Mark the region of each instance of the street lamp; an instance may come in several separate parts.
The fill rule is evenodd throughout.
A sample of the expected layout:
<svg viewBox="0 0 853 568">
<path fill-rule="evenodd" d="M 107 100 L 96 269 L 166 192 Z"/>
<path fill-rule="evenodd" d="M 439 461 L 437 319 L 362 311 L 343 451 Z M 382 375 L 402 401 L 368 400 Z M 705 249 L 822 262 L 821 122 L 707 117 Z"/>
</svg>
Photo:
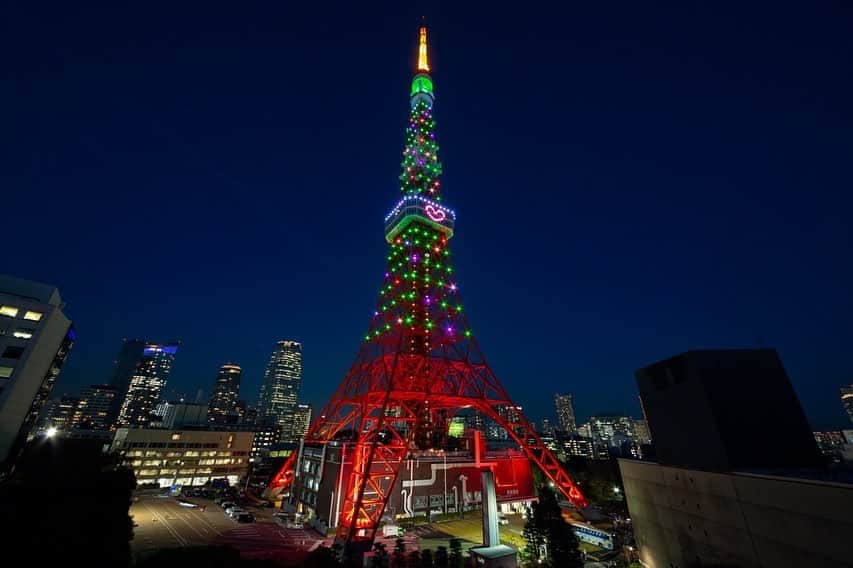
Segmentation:
<svg viewBox="0 0 853 568">
<path fill-rule="evenodd" d="M 51 438 L 55 436 L 59 430 L 55 427 L 50 427 L 46 430 L 45 434 L 47 438 Z"/>
</svg>

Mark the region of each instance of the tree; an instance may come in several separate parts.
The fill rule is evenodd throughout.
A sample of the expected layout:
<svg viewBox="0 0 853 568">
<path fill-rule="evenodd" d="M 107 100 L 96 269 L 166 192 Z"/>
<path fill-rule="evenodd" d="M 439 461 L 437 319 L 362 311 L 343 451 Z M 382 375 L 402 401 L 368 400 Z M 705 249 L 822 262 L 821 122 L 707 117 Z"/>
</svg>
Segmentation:
<svg viewBox="0 0 853 568">
<path fill-rule="evenodd" d="M 534 505 L 534 517 L 540 531 L 544 533 L 548 549 L 548 565 L 557 568 L 581 568 L 583 564 L 578 546 L 578 541 L 571 526 L 563 519 L 561 510 L 555 494 L 545 485 L 540 490 L 538 503 Z"/>
<path fill-rule="evenodd" d="M 382 542 L 376 542 L 373 547 L 374 555 L 371 560 L 371 564 L 372 568 L 388 568 L 389 563 L 389 559 L 386 547 Z"/>
<path fill-rule="evenodd" d="M 449 558 L 449 568 L 463 568 L 463 556 L 460 538 L 452 538 L 449 542 L 450 551 Z"/>
<path fill-rule="evenodd" d="M 392 558 L 392 564 L 393 568 L 405 568 L 406 564 L 405 541 L 401 538 L 397 538 L 396 540 Z"/>
<path fill-rule="evenodd" d="M 444 546 L 438 546 L 435 553 L 434 562 L 435 568 L 449 568 L 449 557 L 447 548 Z"/>
<path fill-rule="evenodd" d="M 5 542 L 15 543 L 15 549 L 37 551 L 39 565 L 85 565 L 92 568 L 127 566 L 131 559 L 130 541 L 133 534 L 133 524 L 129 514 L 133 490 L 136 484 L 133 472 L 116 465 L 115 459 L 102 453 L 100 440 L 52 439 L 38 439 L 25 449 L 13 474 L 0 485 L 0 530 Z"/>
<path fill-rule="evenodd" d="M 421 556 L 421 564 L 422 568 L 434 568 L 434 563 L 433 554 L 431 550 L 427 549 L 422 551 Z"/>
<path fill-rule="evenodd" d="M 336 568 L 340 566 L 338 551 L 333 548 L 321 546 L 308 554 L 301 563 L 302 568 Z"/>
<path fill-rule="evenodd" d="M 421 553 L 419 550 L 414 550 L 409 553 L 408 558 L 408 568 L 423 568 Z"/>
<path fill-rule="evenodd" d="M 533 509 L 526 507 L 526 519 L 523 531 L 523 537 L 526 542 L 525 546 L 522 552 L 522 559 L 526 562 L 531 563 L 535 563 L 539 560 L 542 551 L 542 547 L 545 543 L 545 537 L 544 533 L 537 524 L 534 514 L 538 504 L 534 502 Z"/>
</svg>

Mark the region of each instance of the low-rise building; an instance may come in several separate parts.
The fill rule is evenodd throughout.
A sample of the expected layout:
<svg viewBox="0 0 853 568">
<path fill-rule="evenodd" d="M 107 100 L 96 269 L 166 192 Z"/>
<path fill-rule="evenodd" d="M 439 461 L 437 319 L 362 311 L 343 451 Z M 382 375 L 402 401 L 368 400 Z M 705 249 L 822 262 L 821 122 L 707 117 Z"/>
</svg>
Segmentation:
<svg viewBox="0 0 853 568">
<path fill-rule="evenodd" d="M 111 450 L 121 456 L 123 464 L 133 469 L 138 484 L 155 484 L 162 487 L 193 485 L 202 485 L 211 480 L 225 478 L 233 486 L 248 473 L 249 457 L 254 433 L 249 431 L 223 431 L 120 428 L 116 431 Z"/>
<path fill-rule="evenodd" d="M 853 480 L 800 472 L 779 472 L 775 475 L 745 472 L 715 472 L 665 466 L 652 462 L 621 459 L 619 464 L 641 562 L 646 568 L 683 568 L 695 566 L 721 566 L 790 568 L 810 566 L 853 567 L 848 538 L 853 532 Z"/>
</svg>

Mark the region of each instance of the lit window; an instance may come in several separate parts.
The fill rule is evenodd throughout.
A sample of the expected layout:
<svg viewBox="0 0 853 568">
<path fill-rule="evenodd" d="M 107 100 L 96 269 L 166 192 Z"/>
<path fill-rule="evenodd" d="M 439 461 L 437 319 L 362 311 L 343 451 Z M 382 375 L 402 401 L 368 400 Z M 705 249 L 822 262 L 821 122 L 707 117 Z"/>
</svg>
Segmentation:
<svg viewBox="0 0 853 568">
<path fill-rule="evenodd" d="M 176 441 L 181 439 L 181 434 L 179 433 L 173 433 L 171 436 L 171 440 Z"/>
<path fill-rule="evenodd" d="M 26 339 L 30 339 L 33 335 L 31 330 L 23 329 L 17 329 L 13 334 L 15 338 Z"/>
<path fill-rule="evenodd" d="M 16 317 L 19 310 L 15 307 L 4 305 L 0 305 L 0 315 L 10 317 Z"/>
<path fill-rule="evenodd" d="M 41 312 L 31 311 L 27 310 L 24 315 L 24 320 L 38 321 L 42 318 L 43 314 Z"/>
<path fill-rule="evenodd" d="M 14 369 L 13 367 L 4 366 L 0 366 L 0 378 L 6 378 L 10 377 Z"/>
</svg>

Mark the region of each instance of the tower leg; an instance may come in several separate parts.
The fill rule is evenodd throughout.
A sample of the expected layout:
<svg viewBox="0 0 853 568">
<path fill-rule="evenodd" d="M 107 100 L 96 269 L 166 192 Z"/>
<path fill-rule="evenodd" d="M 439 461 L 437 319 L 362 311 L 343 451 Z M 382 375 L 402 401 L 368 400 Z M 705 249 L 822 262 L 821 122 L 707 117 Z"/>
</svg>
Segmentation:
<svg viewBox="0 0 853 568">
<path fill-rule="evenodd" d="M 350 473 L 337 535 L 338 539 L 345 546 L 345 553 L 356 552 L 362 548 L 361 544 L 366 542 L 368 546 L 372 542 L 400 470 L 401 465 L 411 446 L 418 420 L 417 415 L 407 403 L 390 403 L 386 401 L 367 409 L 367 419 L 362 418 L 362 423 L 366 429 L 362 432 L 352 456 L 353 466 Z"/>
<path fill-rule="evenodd" d="M 517 407 L 507 398 L 505 402 L 497 405 L 481 400 L 477 406 L 480 411 L 500 425 L 514 440 L 525 453 L 530 460 L 534 462 L 564 496 L 578 509 L 586 508 L 589 504 L 556 457 L 544 444 L 534 429 L 521 412 L 516 412 L 517 422 L 510 422 L 498 413 L 496 407 L 500 406 Z"/>
</svg>

